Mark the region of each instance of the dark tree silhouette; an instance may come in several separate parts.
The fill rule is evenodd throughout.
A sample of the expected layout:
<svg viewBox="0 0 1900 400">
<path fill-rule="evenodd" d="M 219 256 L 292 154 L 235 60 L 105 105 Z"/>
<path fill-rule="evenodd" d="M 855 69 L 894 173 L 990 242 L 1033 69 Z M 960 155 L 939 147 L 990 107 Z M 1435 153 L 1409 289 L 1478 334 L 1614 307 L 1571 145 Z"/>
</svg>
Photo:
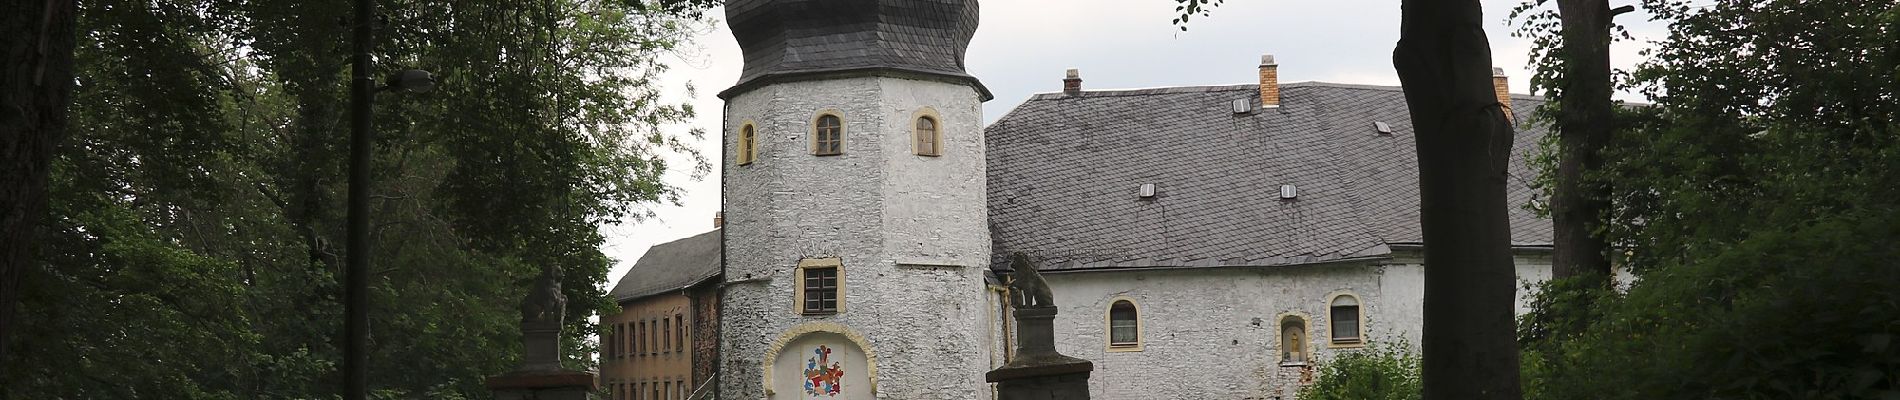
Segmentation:
<svg viewBox="0 0 1900 400">
<path fill-rule="evenodd" d="M 1610 9 L 1607 0 L 1557 0 L 1561 23 L 1561 52 L 1563 71 L 1558 98 L 1560 106 L 1555 128 L 1558 133 L 1558 155 L 1551 207 L 1554 224 L 1553 277 L 1558 278 L 1589 276 L 1607 278 L 1611 274 L 1608 239 L 1601 230 L 1610 197 L 1608 186 L 1591 180 L 1590 175 L 1603 168 L 1603 149 L 1608 145 L 1614 124 L 1609 56 L 1611 20 L 1615 15 L 1632 10 L 1629 6 Z"/>
<path fill-rule="evenodd" d="M 1513 130 L 1493 92 L 1490 49 L 1482 25 L 1482 14 L 1478 0 L 1404 0 L 1400 39 L 1392 57 L 1412 117 L 1419 162 L 1422 228 L 1425 245 L 1425 274 L 1422 352 L 1424 399 L 1517 399 L 1521 397 L 1513 308 L 1515 283 L 1505 189 Z"/>
<path fill-rule="evenodd" d="M 0 17 L 0 49 L 4 49 L 5 57 L 0 67 L 0 362 L 7 360 L 5 343 L 13 329 L 22 275 L 29 266 L 37 226 L 46 209 L 50 162 L 54 144 L 65 135 L 73 78 L 75 27 L 75 2 L 70 0 L 15 0 L 7 2 L 5 17 Z"/>
</svg>

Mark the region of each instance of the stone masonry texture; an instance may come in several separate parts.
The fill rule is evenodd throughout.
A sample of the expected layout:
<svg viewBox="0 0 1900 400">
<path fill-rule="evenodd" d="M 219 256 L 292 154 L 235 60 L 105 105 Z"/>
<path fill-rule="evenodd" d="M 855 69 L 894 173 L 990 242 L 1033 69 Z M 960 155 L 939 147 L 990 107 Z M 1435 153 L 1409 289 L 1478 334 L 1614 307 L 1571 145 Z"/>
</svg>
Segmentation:
<svg viewBox="0 0 1900 400">
<path fill-rule="evenodd" d="M 729 98 L 723 140 L 728 155 L 736 152 L 735 136 L 742 124 L 753 123 L 758 133 L 758 160 L 742 167 L 725 158 L 726 255 L 720 390 L 723 399 L 764 399 L 762 382 L 767 351 L 781 333 L 807 322 L 837 322 L 868 339 L 876 364 L 877 399 L 971 399 L 990 396 L 981 375 L 990 367 L 983 272 L 991 252 L 986 224 L 985 160 L 979 92 L 970 85 L 872 76 L 854 78 L 796 81 L 763 86 Z M 841 258 L 844 308 L 836 315 L 801 316 L 794 308 L 795 269 L 802 258 Z M 835 112 L 844 119 L 844 155 L 819 157 L 811 153 L 811 122 L 822 112 Z M 927 107 L 939 115 L 944 150 L 939 158 L 913 155 L 911 140 L 913 117 Z"/>
<path fill-rule="evenodd" d="M 1046 275 L 1061 311 L 1054 325 L 1059 353 L 1095 362 L 1089 385 L 1093 400 L 1205 399 L 1292 399 L 1300 386 L 1318 372 L 1306 367 L 1281 365 L 1279 319 L 1289 314 L 1306 319 L 1307 347 L 1313 368 L 1354 347 L 1329 347 L 1329 296 L 1348 293 L 1359 298 L 1365 324 L 1360 331 L 1368 341 L 1385 345 L 1410 345 L 1415 353 L 1421 329 L 1423 272 L 1416 253 L 1405 252 L 1391 260 L 1302 266 L 1055 273 Z M 1130 299 L 1137 305 L 1141 330 L 1141 351 L 1109 351 L 1106 337 L 1108 308 L 1116 299 Z M 1548 280 L 1548 257 L 1523 253 L 1516 261 L 1520 283 Z M 1154 388 L 1154 377 L 1167 377 L 1166 391 Z M 1518 313 L 1524 312 L 1528 294 L 1519 291 Z"/>
</svg>

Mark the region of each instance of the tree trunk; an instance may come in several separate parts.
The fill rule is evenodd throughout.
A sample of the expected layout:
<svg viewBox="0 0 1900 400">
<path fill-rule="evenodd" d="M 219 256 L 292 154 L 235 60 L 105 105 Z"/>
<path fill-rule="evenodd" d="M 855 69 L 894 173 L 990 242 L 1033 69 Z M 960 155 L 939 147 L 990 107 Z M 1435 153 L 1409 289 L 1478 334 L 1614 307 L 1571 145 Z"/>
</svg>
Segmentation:
<svg viewBox="0 0 1900 400">
<path fill-rule="evenodd" d="M 26 269 L 32 268 L 35 234 L 46 211 L 50 163 L 55 143 L 65 135 L 73 80 L 76 4 L 71 0 L 14 0 L 7 3 L 0 27 L 0 48 L 6 53 L 0 68 L 0 365 L 7 360 L 6 349 L 10 333 L 15 330 L 15 311 L 19 296 L 19 284 Z"/>
<path fill-rule="evenodd" d="M 1422 355 L 1424 400 L 1521 399 L 1514 319 L 1515 284 L 1505 188 L 1513 131 L 1493 91 L 1490 55 L 1478 0 L 1404 0 L 1400 40 L 1393 56 L 1412 118 L 1419 163 L 1425 273 Z"/>
<path fill-rule="evenodd" d="M 1606 0 L 1557 0 L 1561 21 L 1562 56 L 1564 61 L 1563 82 L 1559 95 L 1560 111 L 1556 128 L 1558 135 L 1558 167 L 1552 202 L 1554 228 L 1553 278 L 1564 278 L 1590 275 L 1607 277 L 1611 274 L 1607 239 L 1598 229 L 1606 212 L 1609 193 L 1606 186 L 1590 182 L 1586 174 L 1600 170 L 1603 162 L 1601 153 L 1608 142 L 1613 119 L 1609 57 L 1611 11 Z"/>
</svg>

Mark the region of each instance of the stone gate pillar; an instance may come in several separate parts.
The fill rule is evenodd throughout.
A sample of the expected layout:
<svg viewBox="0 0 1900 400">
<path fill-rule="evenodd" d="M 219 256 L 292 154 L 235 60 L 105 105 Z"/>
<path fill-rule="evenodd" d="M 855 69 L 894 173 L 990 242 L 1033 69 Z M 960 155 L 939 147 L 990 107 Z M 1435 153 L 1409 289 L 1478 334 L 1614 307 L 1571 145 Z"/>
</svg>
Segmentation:
<svg viewBox="0 0 1900 400">
<path fill-rule="evenodd" d="M 545 266 L 521 306 L 524 349 L 521 365 L 511 372 L 487 378 L 486 386 L 500 400 L 592 400 L 592 395 L 599 387 L 596 374 L 592 371 L 569 370 L 561 367 L 560 339 L 564 321 L 566 300 L 560 286 L 561 269 L 555 266 Z"/>
</svg>

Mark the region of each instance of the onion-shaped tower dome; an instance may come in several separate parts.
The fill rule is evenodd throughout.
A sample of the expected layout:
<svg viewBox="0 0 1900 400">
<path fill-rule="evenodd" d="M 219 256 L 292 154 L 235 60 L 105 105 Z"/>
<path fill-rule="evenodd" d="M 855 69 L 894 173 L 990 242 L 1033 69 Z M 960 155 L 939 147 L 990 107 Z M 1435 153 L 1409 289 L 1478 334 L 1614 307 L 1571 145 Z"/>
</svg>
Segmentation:
<svg viewBox="0 0 1900 400">
<path fill-rule="evenodd" d="M 977 79 L 965 72 L 965 51 L 978 26 L 977 0 L 729 0 L 726 5 L 728 23 L 744 52 L 745 66 L 737 84 L 719 94 L 725 100 L 759 86 L 777 82 L 857 76 L 890 76 L 947 81 L 968 84 L 977 90 L 984 101 L 992 97 Z"/>
</svg>

